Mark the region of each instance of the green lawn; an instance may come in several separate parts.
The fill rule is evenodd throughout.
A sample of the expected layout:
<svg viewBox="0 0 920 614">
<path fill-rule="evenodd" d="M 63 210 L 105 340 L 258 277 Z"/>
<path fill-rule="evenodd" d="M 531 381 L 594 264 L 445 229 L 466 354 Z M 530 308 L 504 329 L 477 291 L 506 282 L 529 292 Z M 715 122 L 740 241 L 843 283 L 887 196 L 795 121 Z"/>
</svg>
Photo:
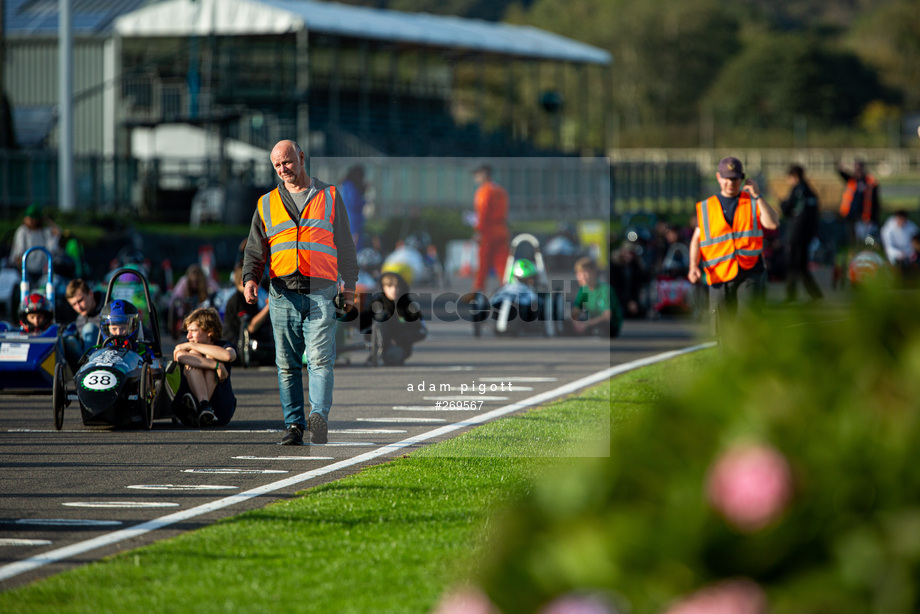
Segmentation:
<svg viewBox="0 0 920 614">
<path fill-rule="evenodd" d="M 681 357 L 667 363 L 629 372 L 592 389 L 547 406 L 481 426 L 465 434 L 329 484 L 306 490 L 300 498 L 276 503 L 154 545 L 118 555 L 0 595 L 0 611 L 10 614 L 24 612 L 317 612 L 335 613 L 428 612 L 446 590 L 474 573 L 483 550 L 487 550 L 495 513 L 527 490 L 545 471 L 556 471 L 584 461 L 577 456 L 599 455 L 598 445 L 608 446 L 609 429 L 631 414 L 649 408 L 676 367 L 693 357 Z"/>
</svg>

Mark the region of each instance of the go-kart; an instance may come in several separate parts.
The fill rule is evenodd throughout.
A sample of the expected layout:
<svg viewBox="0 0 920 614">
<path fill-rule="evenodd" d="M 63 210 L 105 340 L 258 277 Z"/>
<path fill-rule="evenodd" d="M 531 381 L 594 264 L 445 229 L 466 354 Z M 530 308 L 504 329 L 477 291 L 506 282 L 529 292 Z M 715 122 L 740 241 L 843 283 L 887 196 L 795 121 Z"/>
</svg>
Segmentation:
<svg viewBox="0 0 920 614">
<path fill-rule="evenodd" d="M 68 369 L 65 356 L 62 338 L 66 328 L 55 322 L 53 316 L 51 326 L 39 333 L 28 333 L 5 323 L 0 323 L 0 390 L 16 390 L 44 392 L 52 392 L 54 373 L 58 370 L 64 371 Z M 52 253 L 44 247 L 36 246 L 27 250 L 22 260 L 22 272 L 20 284 L 20 303 L 24 304 L 30 292 L 26 263 L 29 254 L 34 251 L 44 252 L 47 257 L 48 267 L 45 293 L 54 314 L 55 296 Z"/>
<path fill-rule="evenodd" d="M 128 427 L 152 428 L 154 419 L 174 418 L 165 385 L 165 369 L 163 361 L 161 340 L 155 304 L 151 299 L 147 280 L 136 269 L 122 268 L 114 273 L 109 282 L 104 303 L 107 307 L 113 299 L 113 289 L 118 278 L 124 274 L 138 277 L 143 286 L 152 339 L 146 339 L 146 331 L 142 325 L 138 340 L 147 350 L 142 352 L 127 346 L 114 337 L 105 338 L 101 328 L 96 345 L 87 351 L 79 361 L 76 373 L 71 379 L 61 365 L 55 370 L 52 399 L 55 429 L 62 430 L 65 408 L 76 400 L 80 408 L 82 420 L 85 426 Z"/>
<path fill-rule="evenodd" d="M 564 313 L 564 297 L 562 292 L 552 292 L 540 248 L 539 240 L 533 234 L 523 233 L 513 239 L 510 246 L 509 255 L 505 269 L 505 284 L 488 300 L 480 295 L 478 300 L 489 305 L 480 304 L 477 309 L 478 313 L 490 312 L 487 319 L 473 321 L 474 336 L 480 336 L 483 326 L 491 326 L 497 336 L 514 336 L 522 334 L 533 333 L 551 337 L 562 332 Z M 513 269 L 515 262 L 520 258 L 527 258 L 532 255 L 536 271 L 536 284 L 530 285 L 514 279 Z"/>
</svg>

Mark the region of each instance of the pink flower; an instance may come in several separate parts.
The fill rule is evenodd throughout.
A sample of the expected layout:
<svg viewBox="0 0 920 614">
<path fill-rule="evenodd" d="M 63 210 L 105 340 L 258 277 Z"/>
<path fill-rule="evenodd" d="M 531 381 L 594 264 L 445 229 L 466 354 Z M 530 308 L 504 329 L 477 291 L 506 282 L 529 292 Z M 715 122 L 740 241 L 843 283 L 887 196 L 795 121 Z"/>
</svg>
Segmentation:
<svg viewBox="0 0 920 614">
<path fill-rule="evenodd" d="M 477 588 L 472 587 L 466 588 L 455 588 L 443 596 L 431 614 L 496 614 L 497 610 L 488 597 Z"/>
<path fill-rule="evenodd" d="M 791 499 L 793 490 L 791 470 L 784 456 L 772 447 L 748 444 L 730 449 L 718 459 L 710 470 L 707 487 L 708 498 L 712 506 L 731 524 L 743 532 L 754 532 L 768 526 L 780 516 Z"/>
<path fill-rule="evenodd" d="M 539 610 L 539 614 L 616 614 L 616 608 L 605 599 L 597 595 L 572 593 L 558 598 Z"/>
<path fill-rule="evenodd" d="M 767 600 L 764 592 L 759 585 L 750 579 L 738 578 L 723 581 L 710 585 L 683 598 L 666 610 L 665 614 L 763 614 L 767 609 Z"/>
</svg>

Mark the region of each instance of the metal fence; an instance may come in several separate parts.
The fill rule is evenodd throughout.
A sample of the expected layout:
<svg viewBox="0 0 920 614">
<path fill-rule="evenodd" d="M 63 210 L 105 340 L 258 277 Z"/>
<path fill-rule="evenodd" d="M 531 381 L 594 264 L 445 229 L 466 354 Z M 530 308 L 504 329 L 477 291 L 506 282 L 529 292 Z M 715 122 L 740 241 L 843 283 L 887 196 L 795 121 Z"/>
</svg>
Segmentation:
<svg viewBox="0 0 920 614">
<path fill-rule="evenodd" d="M 626 162 L 613 164 L 606 158 L 548 157 L 520 158 L 406 158 L 402 157 L 309 158 L 309 173 L 333 184 L 341 180 L 352 165 L 364 165 L 375 214 L 384 217 L 404 216 L 423 208 L 471 209 L 476 186 L 470 172 L 482 162 L 492 165 L 494 179 L 509 191 L 511 220 L 537 219 L 560 220 L 609 219 L 612 215 L 641 209 L 658 212 L 688 210 L 700 196 L 701 179 L 696 164 L 681 162 Z M 192 197 L 202 188 L 225 185 L 229 194 L 272 189 L 276 178 L 267 158 L 264 162 L 220 160 L 214 158 L 146 160 L 79 155 L 75 160 L 77 207 L 81 213 L 132 213 L 149 220 L 174 221 L 189 219 Z M 55 208 L 58 201 L 58 161 L 55 152 L 0 151 L 0 208 L 8 218 L 15 217 L 31 202 Z"/>
<path fill-rule="evenodd" d="M 57 207 L 59 181 L 57 152 L 47 151 L 30 151 L 0 150 L 0 208 L 7 219 L 14 217 L 24 208 L 33 203 L 53 207 Z M 77 155 L 74 160 L 76 204 L 80 211 L 95 213 L 113 213 L 126 212 L 134 208 L 133 195 L 139 176 L 139 165 L 137 160 L 130 158 L 116 158 L 87 155 Z"/>
</svg>

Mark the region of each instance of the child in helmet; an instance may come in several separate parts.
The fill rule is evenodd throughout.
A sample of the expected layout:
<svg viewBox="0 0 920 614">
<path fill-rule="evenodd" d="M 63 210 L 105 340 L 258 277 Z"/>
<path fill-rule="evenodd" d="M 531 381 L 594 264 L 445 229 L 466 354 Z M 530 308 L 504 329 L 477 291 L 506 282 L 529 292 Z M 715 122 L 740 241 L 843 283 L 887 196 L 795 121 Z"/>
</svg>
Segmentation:
<svg viewBox="0 0 920 614">
<path fill-rule="evenodd" d="M 152 359 L 152 353 L 149 347 L 141 340 L 142 330 L 139 311 L 133 303 L 120 299 L 115 299 L 104 306 L 101 312 L 100 326 L 103 339 L 102 347 L 126 348 L 136 352 L 147 360 Z"/>
<path fill-rule="evenodd" d="M 187 334 L 187 342 L 178 344 L 174 349 L 173 358 L 182 368 L 182 378 L 172 406 L 173 412 L 187 426 L 222 426 L 229 423 L 235 411 L 237 402 L 230 383 L 230 368 L 237 355 L 232 343 L 221 340 L 222 326 L 219 313 L 213 308 L 197 308 L 182 321 Z"/>
<path fill-rule="evenodd" d="M 512 268 L 512 278 L 517 282 L 532 287 L 536 287 L 538 279 L 537 269 L 534 263 L 527 259 L 522 258 L 514 261 Z"/>
<path fill-rule="evenodd" d="M 371 332 L 372 339 L 371 352 L 365 364 L 372 366 L 384 365 L 389 366 L 401 366 L 412 353 L 413 345 L 427 337 L 427 328 L 416 303 L 413 303 L 409 297 L 410 288 L 408 282 L 399 274 L 393 271 L 385 271 L 380 278 L 381 292 L 375 293 L 371 305 L 372 321 Z"/>
<path fill-rule="evenodd" d="M 616 295 L 612 290 L 610 285 L 599 281 L 597 264 L 589 256 L 578 260 L 574 266 L 576 277 L 580 286 L 572 308 L 571 332 L 576 335 L 596 335 L 614 337 L 619 334 L 623 319 L 622 310 Z"/>
<path fill-rule="evenodd" d="M 22 331 L 27 333 L 36 334 L 44 332 L 53 322 L 53 309 L 50 301 L 43 295 L 39 293 L 32 293 L 27 296 L 25 301 L 20 306 L 19 312 L 20 326 Z"/>
</svg>

